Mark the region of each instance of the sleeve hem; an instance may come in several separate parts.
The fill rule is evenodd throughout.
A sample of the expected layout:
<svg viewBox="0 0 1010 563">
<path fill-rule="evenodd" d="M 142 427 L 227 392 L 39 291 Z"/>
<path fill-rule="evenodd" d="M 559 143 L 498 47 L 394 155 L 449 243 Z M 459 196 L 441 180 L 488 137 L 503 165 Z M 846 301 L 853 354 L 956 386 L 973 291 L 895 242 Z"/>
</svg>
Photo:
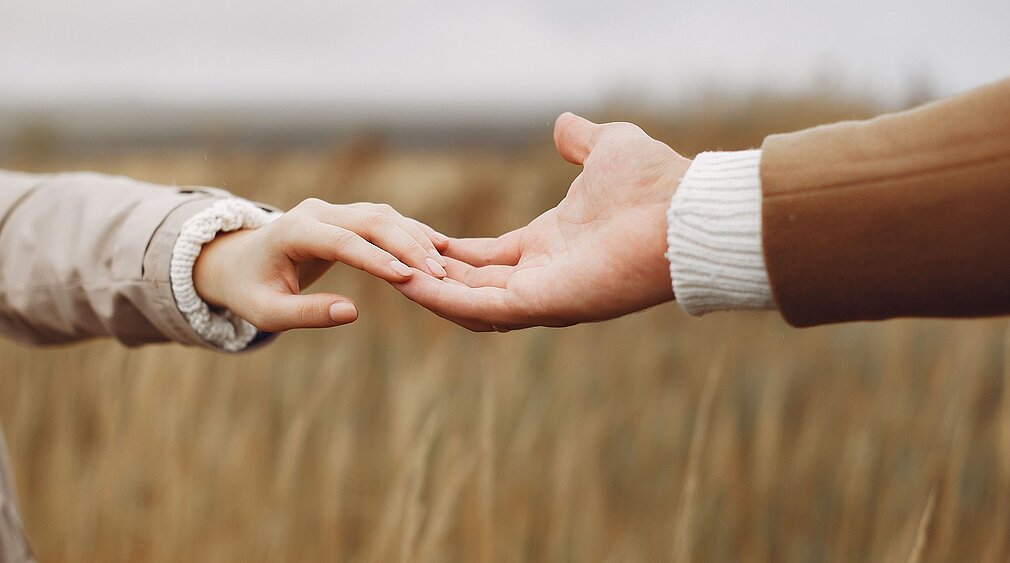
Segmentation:
<svg viewBox="0 0 1010 563">
<path fill-rule="evenodd" d="M 253 343 L 263 341 L 265 337 L 250 323 L 228 310 L 220 311 L 212 310 L 197 293 L 193 281 L 193 268 L 204 244 L 212 240 L 221 232 L 228 232 L 246 228 L 258 228 L 268 223 L 276 216 L 245 200 L 233 198 L 219 200 L 209 207 L 192 216 L 183 224 L 173 247 L 170 268 L 171 287 L 176 307 L 182 314 L 191 329 L 206 343 L 216 348 L 231 352 L 243 351 Z"/>
<path fill-rule="evenodd" d="M 182 225 L 189 218 L 212 206 L 220 198 L 212 197 L 204 197 L 180 205 L 169 213 L 155 231 L 145 254 L 143 279 L 146 283 L 146 292 L 151 292 L 147 299 L 155 310 L 148 318 L 166 338 L 187 345 L 209 347 L 213 347 L 195 332 L 177 306 L 171 286 L 170 271 L 172 251 Z"/>
<path fill-rule="evenodd" d="M 672 282 L 677 301 L 687 313 L 697 316 L 716 311 L 732 309 L 770 309 L 774 306 L 763 254 L 761 236 L 761 211 L 760 150 L 710 152 L 699 154 L 689 168 L 674 195 L 668 213 L 668 257 Z"/>
</svg>

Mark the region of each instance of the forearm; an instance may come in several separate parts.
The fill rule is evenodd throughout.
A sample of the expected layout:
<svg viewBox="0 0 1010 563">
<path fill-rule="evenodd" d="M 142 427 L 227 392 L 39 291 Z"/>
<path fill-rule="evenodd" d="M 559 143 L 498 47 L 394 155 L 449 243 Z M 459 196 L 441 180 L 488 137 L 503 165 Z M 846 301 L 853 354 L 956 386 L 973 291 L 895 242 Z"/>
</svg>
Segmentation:
<svg viewBox="0 0 1010 563">
<path fill-rule="evenodd" d="M 197 333 L 178 307 L 172 288 L 170 268 L 175 245 L 184 222 L 230 194 L 207 188 L 179 188 L 154 185 L 125 178 L 86 173 L 73 173 L 40 176 L 0 172 L 0 325 L 0 329 L 10 337 L 36 344 L 56 344 L 109 335 L 128 345 L 168 341 L 207 346 L 207 340 Z"/>
<path fill-rule="evenodd" d="M 795 326 L 907 316 L 962 317 L 1010 313 L 1010 155 L 1010 81 L 1005 81 L 913 110 L 861 122 L 847 122 L 765 139 L 762 152 L 763 222 L 763 248 L 772 289 L 784 318 Z"/>
<path fill-rule="evenodd" d="M 847 122 L 768 138 L 760 151 L 700 154 L 691 166 L 673 198 L 668 215 L 671 276 L 678 301 L 692 315 L 727 309 L 779 308 L 786 320 L 797 326 L 907 316 L 962 317 L 1010 313 L 1010 190 L 1010 80 L 915 110 L 862 122 Z"/>
</svg>

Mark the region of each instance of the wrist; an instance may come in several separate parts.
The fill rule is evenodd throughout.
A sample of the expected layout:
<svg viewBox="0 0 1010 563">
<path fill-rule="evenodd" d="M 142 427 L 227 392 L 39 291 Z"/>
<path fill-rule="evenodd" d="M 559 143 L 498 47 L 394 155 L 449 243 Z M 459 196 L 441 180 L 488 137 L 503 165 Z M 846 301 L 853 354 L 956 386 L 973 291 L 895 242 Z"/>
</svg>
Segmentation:
<svg viewBox="0 0 1010 563">
<path fill-rule="evenodd" d="M 654 279 L 657 287 L 661 287 L 666 298 L 664 301 L 671 301 L 676 299 L 674 288 L 671 283 L 670 264 L 668 257 L 669 239 L 669 221 L 668 214 L 670 205 L 685 175 L 692 165 L 693 160 L 676 155 L 677 159 L 672 162 L 660 179 L 661 196 L 653 214 L 655 238 L 655 246 L 650 249 L 650 257 L 654 258 L 656 275 Z"/>
<path fill-rule="evenodd" d="M 685 311 L 695 316 L 726 309 L 766 309 L 774 307 L 763 256 L 761 232 L 761 214 L 760 149 L 728 152 L 706 152 L 697 156 L 671 201 L 668 213 L 668 231 L 670 277 L 678 302 Z"/>
<path fill-rule="evenodd" d="M 193 266 L 193 282 L 197 295 L 210 306 L 220 308 L 229 308 L 227 301 L 228 292 L 224 287 L 229 272 L 232 268 L 227 263 L 230 256 L 234 256 L 236 243 L 254 231 L 246 229 L 229 232 L 221 232 L 210 241 L 204 244 Z"/>
<path fill-rule="evenodd" d="M 233 352 L 244 350 L 257 335 L 256 328 L 229 309 L 229 302 L 234 301 L 234 285 L 242 281 L 243 260 L 239 255 L 242 248 L 238 243 L 252 231 L 232 236 L 228 234 L 242 229 L 256 229 L 270 222 L 270 212 L 248 201 L 236 198 L 220 199 L 182 224 L 172 252 L 170 276 L 176 305 L 194 331 L 210 346 Z"/>
</svg>

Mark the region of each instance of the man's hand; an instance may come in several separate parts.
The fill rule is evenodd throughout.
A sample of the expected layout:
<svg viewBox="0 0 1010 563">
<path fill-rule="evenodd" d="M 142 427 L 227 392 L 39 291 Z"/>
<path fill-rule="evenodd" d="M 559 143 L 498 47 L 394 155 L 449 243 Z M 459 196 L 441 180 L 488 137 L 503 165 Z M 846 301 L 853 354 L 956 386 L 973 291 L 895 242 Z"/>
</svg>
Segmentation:
<svg viewBox="0 0 1010 563">
<path fill-rule="evenodd" d="M 357 309 L 349 298 L 335 294 L 320 293 L 301 295 L 301 291 L 320 277 L 336 262 L 342 262 L 392 283 L 402 282 L 417 274 L 411 268 L 442 278 L 446 262 L 435 248 L 446 246 L 445 238 L 413 220 L 404 217 L 387 205 L 367 203 L 336 205 L 309 198 L 273 222 L 261 228 L 221 234 L 204 246 L 193 268 L 193 282 L 198 295 L 210 305 L 229 309 L 261 330 L 275 332 L 298 328 L 325 328 L 353 322 L 357 317 Z"/>
<path fill-rule="evenodd" d="M 443 252 L 448 258 L 448 278 L 441 280 L 421 272 L 396 286 L 404 295 L 439 315 L 474 331 L 507 330 L 536 326 L 561 326 L 613 318 L 673 299 L 666 249 L 667 212 L 673 193 L 691 162 L 630 123 L 595 124 L 568 112 L 557 119 L 554 138 L 560 155 L 571 163 L 585 166 L 564 198 L 558 205 L 524 227 L 494 239 L 450 239 Z"/>
</svg>

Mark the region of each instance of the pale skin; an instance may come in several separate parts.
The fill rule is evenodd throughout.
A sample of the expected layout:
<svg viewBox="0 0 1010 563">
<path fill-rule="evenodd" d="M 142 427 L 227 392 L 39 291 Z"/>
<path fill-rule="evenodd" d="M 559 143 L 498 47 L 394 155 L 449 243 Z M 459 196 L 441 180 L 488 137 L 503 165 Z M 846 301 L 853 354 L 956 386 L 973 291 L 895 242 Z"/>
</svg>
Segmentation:
<svg viewBox="0 0 1010 563">
<path fill-rule="evenodd" d="M 193 270 L 197 293 L 211 305 L 228 308 L 263 331 L 276 332 L 297 328 L 323 328 L 354 322 L 358 311 L 348 297 L 325 293 L 301 295 L 302 290 L 321 276 L 335 262 L 343 262 L 388 281 L 413 301 L 472 331 L 503 331 L 536 326 L 564 326 L 613 318 L 674 299 L 666 258 L 666 211 L 673 193 L 691 162 L 630 123 L 596 124 L 567 112 L 557 119 L 554 137 L 560 156 L 583 168 L 563 200 L 525 226 L 496 238 L 449 238 L 381 204 L 336 205 L 309 199 L 265 227 L 221 235 L 204 247 Z"/>
<path fill-rule="evenodd" d="M 583 168 L 563 200 L 527 225 L 497 238 L 450 239 L 442 251 L 448 260 L 448 277 L 441 280 L 421 272 L 396 286 L 405 296 L 447 319 L 474 331 L 504 331 L 535 326 L 559 327 L 614 318 L 674 299 L 666 251 L 667 212 L 671 198 L 691 162 L 630 123 L 596 124 L 567 112 L 559 117 L 555 126 L 555 143 L 562 158 Z"/>
<path fill-rule="evenodd" d="M 387 205 L 367 203 L 337 205 L 309 198 L 265 227 L 222 234 L 204 246 L 194 266 L 193 277 L 197 293 L 210 305 L 229 309 L 261 330 L 274 333 L 298 328 L 328 328 L 353 322 L 359 316 L 353 301 L 346 296 L 328 293 L 300 294 L 303 290 L 317 280 L 336 262 L 342 262 L 394 284 L 403 282 L 420 272 L 438 279 L 444 277 L 446 261 L 435 247 L 445 247 L 446 239 L 422 224 L 401 215 Z"/>
</svg>

